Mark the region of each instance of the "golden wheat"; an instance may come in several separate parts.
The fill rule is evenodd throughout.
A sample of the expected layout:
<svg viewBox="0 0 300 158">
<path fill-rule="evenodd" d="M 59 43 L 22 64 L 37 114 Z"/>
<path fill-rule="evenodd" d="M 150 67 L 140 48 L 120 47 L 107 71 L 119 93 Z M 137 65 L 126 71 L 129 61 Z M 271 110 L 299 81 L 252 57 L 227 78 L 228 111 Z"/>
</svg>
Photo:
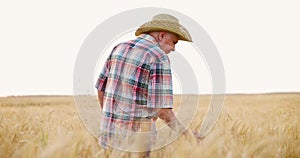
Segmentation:
<svg viewBox="0 0 300 158">
<path fill-rule="evenodd" d="M 210 134 L 198 144 L 195 140 L 192 135 L 182 136 L 170 144 L 158 150 L 152 151 L 151 157 L 165 158 L 200 157 L 210 158 L 215 157 L 280 157 L 300 157 L 300 94 L 269 94 L 267 95 L 228 95 L 225 99 L 223 112 L 214 128 Z M 32 158 L 36 157 L 40 158 L 77 157 L 104 157 L 104 150 L 98 146 L 97 139 L 88 132 L 79 117 L 72 97 L 63 96 L 50 97 L 41 96 L 37 97 L 6 97 L 0 98 L 0 158 Z M 190 128 L 193 130 L 199 130 L 203 118 L 210 102 L 210 96 L 200 96 L 200 103 L 196 118 L 192 122 Z M 189 103 L 175 100 L 175 104 L 183 106 Z M 118 157 L 121 155 L 114 155 Z"/>
</svg>

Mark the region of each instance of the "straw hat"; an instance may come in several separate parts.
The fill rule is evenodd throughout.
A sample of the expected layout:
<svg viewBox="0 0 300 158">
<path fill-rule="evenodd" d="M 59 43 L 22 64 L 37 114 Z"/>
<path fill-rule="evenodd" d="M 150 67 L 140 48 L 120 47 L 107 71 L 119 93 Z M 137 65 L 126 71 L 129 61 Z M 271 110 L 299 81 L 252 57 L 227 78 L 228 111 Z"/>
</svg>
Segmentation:
<svg viewBox="0 0 300 158">
<path fill-rule="evenodd" d="M 185 41 L 192 42 L 192 39 L 190 34 L 185 27 L 183 27 L 180 23 L 179 25 L 179 20 L 173 16 L 168 14 L 159 14 L 155 16 L 154 16 L 151 21 L 147 22 L 139 27 L 136 31 L 135 34 L 137 36 L 143 33 L 148 33 L 154 31 L 165 31 L 173 33 L 177 35 L 178 35 L 178 39 L 181 40 Z"/>
</svg>

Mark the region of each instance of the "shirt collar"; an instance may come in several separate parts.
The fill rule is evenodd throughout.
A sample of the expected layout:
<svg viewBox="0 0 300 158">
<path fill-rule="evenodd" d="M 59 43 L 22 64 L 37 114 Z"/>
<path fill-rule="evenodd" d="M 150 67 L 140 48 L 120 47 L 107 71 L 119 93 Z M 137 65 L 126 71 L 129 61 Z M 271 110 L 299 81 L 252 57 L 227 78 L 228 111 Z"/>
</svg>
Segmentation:
<svg viewBox="0 0 300 158">
<path fill-rule="evenodd" d="M 142 38 L 154 44 L 155 44 L 158 42 L 155 40 L 156 39 L 151 36 L 152 35 L 146 34 L 142 34 L 138 36 L 138 38 Z"/>
</svg>

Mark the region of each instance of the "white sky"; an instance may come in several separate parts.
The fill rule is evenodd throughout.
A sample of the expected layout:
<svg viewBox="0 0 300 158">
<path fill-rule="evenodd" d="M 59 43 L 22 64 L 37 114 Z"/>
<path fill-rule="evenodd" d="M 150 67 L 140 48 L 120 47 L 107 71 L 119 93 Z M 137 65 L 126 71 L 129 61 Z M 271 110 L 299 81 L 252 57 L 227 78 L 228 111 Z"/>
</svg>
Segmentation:
<svg viewBox="0 0 300 158">
<path fill-rule="evenodd" d="M 141 7 L 161 7 L 171 9 L 186 15 L 198 22 L 207 32 L 214 42 L 223 60 L 226 80 L 226 93 L 253 93 L 276 92 L 300 92 L 300 75 L 299 71 L 300 65 L 299 55 L 300 51 L 300 3 L 296 0 L 264 0 L 240 1 L 236 0 L 220 1 L 213 0 L 209 1 L 168 0 L 154 0 L 148 1 L 138 0 L 116 1 L 76 1 L 66 0 L 62 1 L 56 0 L 48 1 L 28 0 L 24 1 L 18 0 L 0 1 L 0 96 L 15 95 L 48 94 L 73 94 L 73 72 L 75 61 L 81 45 L 90 32 L 103 21 L 120 12 Z M 202 67 L 203 75 L 198 74 L 196 79 L 204 79 L 200 83 L 200 93 L 209 93 L 211 87 L 207 70 Z M 192 60 L 191 65 L 198 67 Z"/>
</svg>

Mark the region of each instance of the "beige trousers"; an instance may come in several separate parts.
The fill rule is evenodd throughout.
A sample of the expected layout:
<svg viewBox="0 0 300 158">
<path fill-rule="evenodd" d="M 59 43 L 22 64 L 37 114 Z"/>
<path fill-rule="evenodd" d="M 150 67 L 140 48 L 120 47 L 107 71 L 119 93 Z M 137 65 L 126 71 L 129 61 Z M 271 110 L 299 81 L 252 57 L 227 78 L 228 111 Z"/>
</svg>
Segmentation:
<svg viewBox="0 0 300 158">
<path fill-rule="evenodd" d="M 128 149 L 129 151 L 122 151 L 113 149 L 109 149 L 105 150 L 105 156 L 108 158 L 149 158 L 150 156 L 150 141 L 151 139 L 149 134 L 147 134 L 145 133 L 151 131 L 151 123 L 149 122 L 140 122 L 138 123 L 139 127 L 138 134 L 132 136 L 126 137 L 121 140 L 120 145 L 122 146 L 124 146 L 120 148 Z M 129 152 L 131 150 L 134 151 L 144 151 L 142 152 Z"/>
</svg>

